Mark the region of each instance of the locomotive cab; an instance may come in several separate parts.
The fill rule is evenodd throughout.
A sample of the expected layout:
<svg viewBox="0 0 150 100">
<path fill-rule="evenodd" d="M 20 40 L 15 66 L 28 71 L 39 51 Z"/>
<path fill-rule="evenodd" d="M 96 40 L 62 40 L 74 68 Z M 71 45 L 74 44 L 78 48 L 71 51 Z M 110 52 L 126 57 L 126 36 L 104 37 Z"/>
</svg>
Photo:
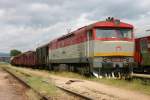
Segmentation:
<svg viewBox="0 0 150 100">
<path fill-rule="evenodd" d="M 119 77 L 129 75 L 132 71 L 132 69 L 134 61 L 133 57 L 134 55 L 134 41 L 133 28 L 131 25 L 117 21 L 117 23 L 116 24 L 115 20 L 108 21 L 102 22 L 101 23 L 97 23 L 95 28 L 93 30 L 93 57 L 93 73 L 97 76 L 115 76 Z"/>
</svg>

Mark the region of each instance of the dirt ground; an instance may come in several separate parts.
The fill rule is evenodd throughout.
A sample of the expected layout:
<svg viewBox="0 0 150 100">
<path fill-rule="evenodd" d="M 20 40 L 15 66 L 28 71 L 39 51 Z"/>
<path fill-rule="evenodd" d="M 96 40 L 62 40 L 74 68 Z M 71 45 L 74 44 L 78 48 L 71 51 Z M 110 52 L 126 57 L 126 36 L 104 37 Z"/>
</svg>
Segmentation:
<svg viewBox="0 0 150 100">
<path fill-rule="evenodd" d="M 27 96 L 25 94 L 26 88 L 23 86 L 16 80 L 10 75 L 1 69 L 0 70 L 0 100 L 27 100 Z"/>
</svg>

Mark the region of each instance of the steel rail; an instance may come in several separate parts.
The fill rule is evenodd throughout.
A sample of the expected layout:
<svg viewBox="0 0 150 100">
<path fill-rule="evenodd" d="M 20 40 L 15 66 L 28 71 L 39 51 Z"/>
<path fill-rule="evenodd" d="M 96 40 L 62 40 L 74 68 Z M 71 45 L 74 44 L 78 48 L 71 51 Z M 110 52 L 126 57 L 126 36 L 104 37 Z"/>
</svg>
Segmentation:
<svg viewBox="0 0 150 100">
<path fill-rule="evenodd" d="M 92 98 L 88 97 L 73 91 L 60 86 L 56 85 L 56 87 L 70 94 L 72 94 L 81 98 L 84 100 L 94 100 Z"/>
</svg>

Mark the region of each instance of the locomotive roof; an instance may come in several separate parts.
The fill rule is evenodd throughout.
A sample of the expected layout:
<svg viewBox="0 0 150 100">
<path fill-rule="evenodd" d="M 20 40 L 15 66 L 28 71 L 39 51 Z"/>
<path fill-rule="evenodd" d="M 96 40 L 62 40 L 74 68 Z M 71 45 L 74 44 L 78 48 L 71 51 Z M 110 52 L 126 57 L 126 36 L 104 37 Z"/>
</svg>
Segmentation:
<svg viewBox="0 0 150 100">
<path fill-rule="evenodd" d="M 72 35 L 77 34 L 83 31 L 87 30 L 91 30 L 91 29 L 100 27 L 103 28 L 131 28 L 132 30 L 133 26 L 133 25 L 126 23 L 120 21 L 120 20 L 112 18 L 113 19 L 109 18 L 111 19 L 107 19 L 104 21 L 100 21 L 86 26 L 79 28 L 76 30 L 62 36 L 53 40 L 46 44 L 39 47 L 37 48 L 40 48 L 48 45 L 53 42 L 60 40 L 66 37 L 68 37 Z"/>
<path fill-rule="evenodd" d="M 105 20 L 107 21 L 100 21 L 86 26 L 79 28 L 76 30 L 72 32 L 62 36 L 52 41 L 56 41 L 67 36 L 69 36 L 73 34 L 76 34 L 82 31 L 87 30 L 91 30 L 91 29 L 100 27 L 103 28 L 131 28 L 132 30 L 133 26 L 133 25 L 127 23 L 121 22 L 118 20 L 114 20 L 116 19 L 109 21 Z M 116 21 L 119 21 L 119 23 L 114 22 Z"/>
<path fill-rule="evenodd" d="M 101 22 L 97 22 L 93 24 L 93 28 L 98 27 L 103 27 L 116 28 L 133 28 L 133 25 L 127 23 L 121 22 L 117 23 L 114 21 L 99 21 Z"/>
</svg>

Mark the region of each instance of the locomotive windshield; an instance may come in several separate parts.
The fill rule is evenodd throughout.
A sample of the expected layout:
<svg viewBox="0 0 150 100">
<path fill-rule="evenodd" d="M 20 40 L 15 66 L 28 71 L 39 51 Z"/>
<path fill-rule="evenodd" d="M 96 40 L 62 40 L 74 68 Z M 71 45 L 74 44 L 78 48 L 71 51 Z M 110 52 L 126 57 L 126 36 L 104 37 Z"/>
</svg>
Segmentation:
<svg viewBox="0 0 150 100">
<path fill-rule="evenodd" d="M 96 29 L 96 37 L 99 38 L 123 38 L 121 39 L 126 38 L 127 38 L 131 39 L 132 37 L 132 30 L 130 29 Z"/>
</svg>

